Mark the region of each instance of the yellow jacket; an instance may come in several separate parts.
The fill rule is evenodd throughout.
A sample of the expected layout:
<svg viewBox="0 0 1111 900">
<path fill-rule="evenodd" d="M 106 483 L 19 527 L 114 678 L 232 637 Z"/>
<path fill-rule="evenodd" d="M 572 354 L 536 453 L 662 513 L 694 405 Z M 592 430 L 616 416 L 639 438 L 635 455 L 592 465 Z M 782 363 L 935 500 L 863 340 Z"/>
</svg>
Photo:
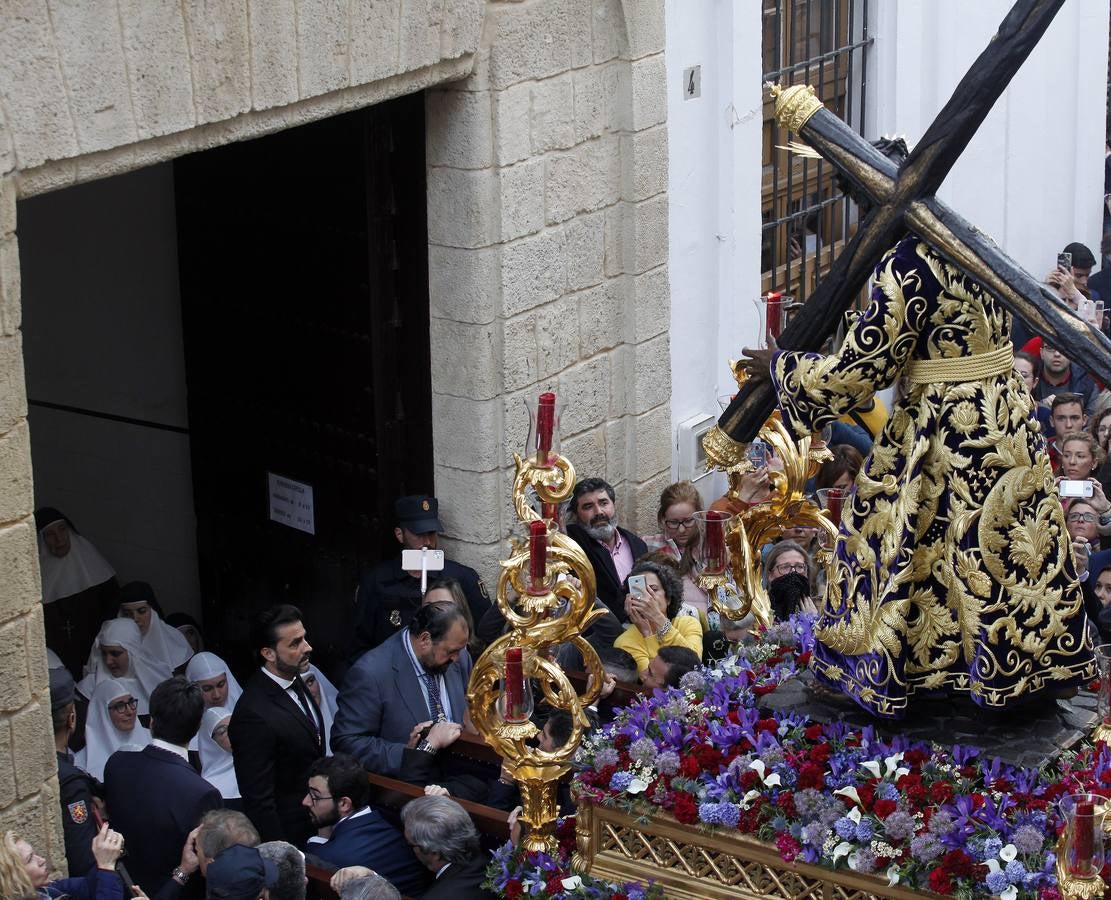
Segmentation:
<svg viewBox="0 0 1111 900">
<path fill-rule="evenodd" d="M 703 650 L 702 627 L 698 619 L 689 615 L 680 614 L 671 620 L 673 626 L 661 641 L 653 634 L 647 637 L 643 636 L 634 624 L 629 624 L 614 643 L 614 647 L 628 652 L 635 660 L 639 673 L 643 674 L 647 670 L 649 663 L 658 653 L 661 646 L 680 646 L 690 648 L 701 660 Z"/>
</svg>

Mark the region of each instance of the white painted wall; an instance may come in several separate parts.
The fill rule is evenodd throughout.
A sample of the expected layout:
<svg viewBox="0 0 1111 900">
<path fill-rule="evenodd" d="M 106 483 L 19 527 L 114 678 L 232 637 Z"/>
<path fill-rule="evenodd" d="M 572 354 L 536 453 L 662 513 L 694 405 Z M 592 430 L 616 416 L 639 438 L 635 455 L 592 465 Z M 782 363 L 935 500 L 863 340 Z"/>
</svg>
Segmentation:
<svg viewBox="0 0 1111 900">
<path fill-rule="evenodd" d="M 171 165 L 165 164 L 22 201 L 18 209 L 23 290 L 23 343 L 28 398 L 181 427 L 188 425 L 178 277 L 176 221 Z M 189 438 L 186 434 L 116 422 L 32 405 L 29 409 L 35 504 L 59 507 L 114 565 L 121 581 L 150 581 L 166 610 L 200 611 Z"/>
<path fill-rule="evenodd" d="M 666 0 L 669 165 L 672 386 L 672 427 L 698 414 L 721 414 L 715 397 L 736 389 L 727 364 L 756 333 L 751 299 L 759 292 L 761 91 L 760 84 L 760 4 L 720 0 Z M 684 100 L 683 69 L 702 65 L 702 97 Z M 724 481 L 698 483 L 707 502 L 722 492 Z M 679 457 L 673 454 L 673 475 L 680 478 Z"/>
<path fill-rule="evenodd" d="M 668 87 L 672 392 L 672 429 L 696 414 L 719 414 L 716 396 L 734 388 L 727 364 L 757 332 L 753 299 L 759 291 L 761 124 L 761 4 L 723 0 L 666 0 L 666 55 Z M 1108 5 L 1094 0 L 1069 0 L 972 142 L 941 189 L 940 197 L 985 231 L 1034 276 L 1041 277 L 1053 267 L 1057 252 L 1071 240 L 1083 240 L 1098 257 L 1102 217 L 1105 100 L 1108 42 Z M 972 61 L 984 49 L 1011 5 L 1009 0 L 872 0 L 868 27 L 875 41 L 868 53 L 866 136 L 901 133 L 913 144 L 937 114 Z M 682 70 L 702 63 L 702 98 L 688 101 L 683 96 Z M 673 475 L 680 477 L 678 453 L 674 454 Z"/>
</svg>

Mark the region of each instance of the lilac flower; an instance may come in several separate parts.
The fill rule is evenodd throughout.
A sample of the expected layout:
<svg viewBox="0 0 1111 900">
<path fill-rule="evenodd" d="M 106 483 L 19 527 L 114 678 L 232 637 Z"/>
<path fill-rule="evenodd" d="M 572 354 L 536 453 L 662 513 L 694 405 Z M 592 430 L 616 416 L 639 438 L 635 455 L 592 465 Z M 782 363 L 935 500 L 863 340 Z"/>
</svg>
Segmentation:
<svg viewBox="0 0 1111 900">
<path fill-rule="evenodd" d="M 954 822 L 950 813 L 943 809 L 935 813 L 930 820 L 929 828 L 929 832 L 934 835 L 939 837 L 946 834 L 952 830 L 954 826 Z"/>
<path fill-rule="evenodd" d="M 794 801 L 796 810 L 802 820 L 808 820 L 817 818 L 824 804 L 825 799 L 821 793 L 812 788 L 807 788 L 797 792 L 794 796 Z"/>
<path fill-rule="evenodd" d="M 1009 883 L 1007 877 L 1003 871 L 997 871 L 989 874 L 985 882 L 988 891 L 993 895 L 998 895 L 1007 889 Z"/>
<path fill-rule="evenodd" d="M 862 873 L 870 873 L 875 869 L 876 863 L 876 853 L 869 848 L 862 846 L 851 858 L 853 861 L 852 868 L 856 871 Z"/>
<path fill-rule="evenodd" d="M 839 819 L 834 824 L 834 829 L 839 837 L 846 840 L 852 839 L 856 833 L 856 823 L 851 819 L 846 816 Z"/>
<path fill-rule="evenodd" d="M 872 840 L 873 834 L 873 826 L 871 820 L 864 818 L 856 826 L 855 832 L 856 840 L 861 843 L 866 843 Z"/>
<path fill-rule="evenodd" d="M 819 822 L 811 822 L 803 827 L 799 836 L 802 843 L 811 845 L 820 848 L 829 834 L 829 830 Z"/>
<path fill-rule="evenodd" d="M 927 862 L 941 855 L 944 849 L 936 835 L 928 832 L 912 838 L 910 847 L 912 856 L 920 862 Z"/>
<path fill-rule="evenodd" d="M 661 752 L 657 755 L 655 764 L 658 772 L 662 775 L 673 775 L 678 772 L 680 762 L 678 754 L 674 751 L 670 750 L 666 750 Z"/>
<path fill-rule="evenodd" d="M 609 766 L 615 766 L 619 761 L 619 754 L 617 750 L 612 747 L 604 747 L 595 752 L 594 763 L 595 769 L 603 769 Z"/>
<path fill-rule="evenodd" d="M 737 826 L 740 816 L 740 810 L 735 804 L 726 802 L 717 803 L 704 802 L 699 804 L 699 816 L 701 820 L 711 825 L 721 825 L 733 828 Z"/>
<path fill-rule="evenodd" d="M 705 690 L 707 685 L 704 675 L 698 671 L 690 671 L 682 676 L 680 683 L 680 689 L 698 692 Z"/>
<path fill-rule="evenodd" d="M 651 738 L 644 737 L 637 740 L 632 743 L 629 748 L 629 755 L 632 760 L 637 763 L 646 766 L 651 765 L 654 761 L 657 753 L 655 744 Z"/>
<path fill-rule="evenodd" d="M 629 772 L 623 771 L 619 771 L 614 773 L 609 783 L 609 789 L 616 791 L 623 791 L 627 789 L 633 780 L 633 775 Z"/>
<path fill-rule="evenodd" d="M 915 818 L 905 811 L 897 810 L 889 815 L 883 823 L 883 829 L 886 836 L 892 843 L 902 841 L 914 834 L 916 826 Z"/>
<path fill-rule="evenodd" d="M 1045 839 L 1042 831 L 1030 824 L 1023 824 L 1016 829 L 1011 838 L 1011 842 L 1021 854 L 1031 854 L 1041 852 Z"/>
</svg>

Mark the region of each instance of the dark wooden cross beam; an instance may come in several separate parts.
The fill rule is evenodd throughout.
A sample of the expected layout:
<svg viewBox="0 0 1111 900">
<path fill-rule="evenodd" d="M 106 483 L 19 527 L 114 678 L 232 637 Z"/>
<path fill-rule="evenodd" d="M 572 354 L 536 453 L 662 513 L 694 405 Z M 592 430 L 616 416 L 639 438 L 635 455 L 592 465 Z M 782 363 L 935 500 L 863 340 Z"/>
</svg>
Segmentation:
<svg viewBox="0 0 1111 900">
<path fill-rule="evenodd" d="M 776 117 L 846 176 L 875 203 L 824 279 L 781 335 L 780 347 L 817 352 L 835 331 L 845 311 L 866 284 L 881 256 L 908 230 L 919 235 L 957 267 L 980 282 L 1009 309 L 1085 369 L 1111 385 L 1111 340 L 1076 314 L 1052 292 L 1016 265 L 988 237 L 932 196 L 1065 0 L 1019 0 L 1004 19 L 998 32 L 955 89 L 953 95 L 901 167 L 896 166 L 824 107 L 808 87 L 793 87 L 778 94 Z M 744 387 L 718 421 L 719 428 L 708 436 L 706 446 L 711 463 L 726 465 L 739 461 L 734 443 L 751 441 L 775 407 L 774 389 L 767 381 Z"/>
</svg>

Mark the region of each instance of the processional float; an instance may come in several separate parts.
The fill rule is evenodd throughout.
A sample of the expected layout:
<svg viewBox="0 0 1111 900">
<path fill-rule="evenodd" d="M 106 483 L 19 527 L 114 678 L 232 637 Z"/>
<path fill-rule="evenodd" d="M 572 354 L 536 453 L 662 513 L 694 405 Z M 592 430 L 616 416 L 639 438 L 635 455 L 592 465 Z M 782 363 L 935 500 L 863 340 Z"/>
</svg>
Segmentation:
<svg viewBox="0 0 1111 900">
<path fill-rule="evenodd" d="M 823 106 L 810 85 L 771 86 L 777 120 L 821 155 L 875 204 L 802 310 L 782 333 L 780 345 L 795 350 L 819 350 L 867 282 L 877 260 L 907 230 L 915 232 L 1054 344 L 1069 346 L 1075 359 L 1104 382 L 1111 383 L 1111 340 L 1065 305 L 999 250 L 990 238 L 932 196 L 1062 5 L 1064 0 L 1019 0 L 902 166 L 897 167 Z M 584 708 L 597 700 L 602 681 L 601 662 L 580 633 L 592 622 L 593 572 L 583 552 L 555 526 L 558 506 L 574 488 L 573 465 L 553 449 L 554 396 L 543 395 L 534 422 L 533 456 L 518 458 L 513 493 L 514 508 L 530 535 L 515 542 L 498 581 L 497 603 L 512 629 L 477 661 L 467 694 L 474 722 L 520 783 L 529 850 L 555 850 L 556 784 L 566 774 L 586 722 Z M 775 848 L 739 834 L 694 832 L 663 815 L 646 822 L 612 808 L 585 804 L 578 807 L 576 868 L 616 880 L 658 879 L 678 898 L 839 897 L 915 898 L 922 895 L 871 876 L 782 860 Z M 701 572 L 701 583 L 720 613 L 734 619 L 749 613 L 767 622 L 770 606 L 759 576 L 759 547 L 794 522 L 819 528 L 823 562 L 830 563 L 829 544 L 841 512 L 835 496 L 820 509 L 806 498 L 803 486 L 828 451 L 805 440 L 795 442 L 775 415 L 771 384 L 748 385 L 738 376 L 739 391 L 703 443 L 710 465 L 728 473 L 733 493 L 750 467 L 747 444 L 758 435 L 785 461 L 782 472 L 773 473 L 770 499 L 736 517 L 705 515 L 704 538 L 712 547 L 729 546 Z M 1102 833 L 1092 823 L 1111 821 L 1105 801 L 1097 797 L 1081 801 L 1058 848 L 1058 885 L 1063 898 L 1101 897 L 1107 886 L 1089 861 L 1102 846 Z M 564 747 L 547 754 L 526 743 L 538 730 L 530 721 L 529 680 L 537 681 L 549 705 L 571 713 L 574 731 Z M 564 640 L 576 644 L 593 681 L 581 696 L 546 652 Z M 1103 707 L 1105 731 L 1111 733 L 1111 678 L 1105 677 Z M 542 514 L 529 505 L 530 492 L 540 499 Z"/>
</svg>

